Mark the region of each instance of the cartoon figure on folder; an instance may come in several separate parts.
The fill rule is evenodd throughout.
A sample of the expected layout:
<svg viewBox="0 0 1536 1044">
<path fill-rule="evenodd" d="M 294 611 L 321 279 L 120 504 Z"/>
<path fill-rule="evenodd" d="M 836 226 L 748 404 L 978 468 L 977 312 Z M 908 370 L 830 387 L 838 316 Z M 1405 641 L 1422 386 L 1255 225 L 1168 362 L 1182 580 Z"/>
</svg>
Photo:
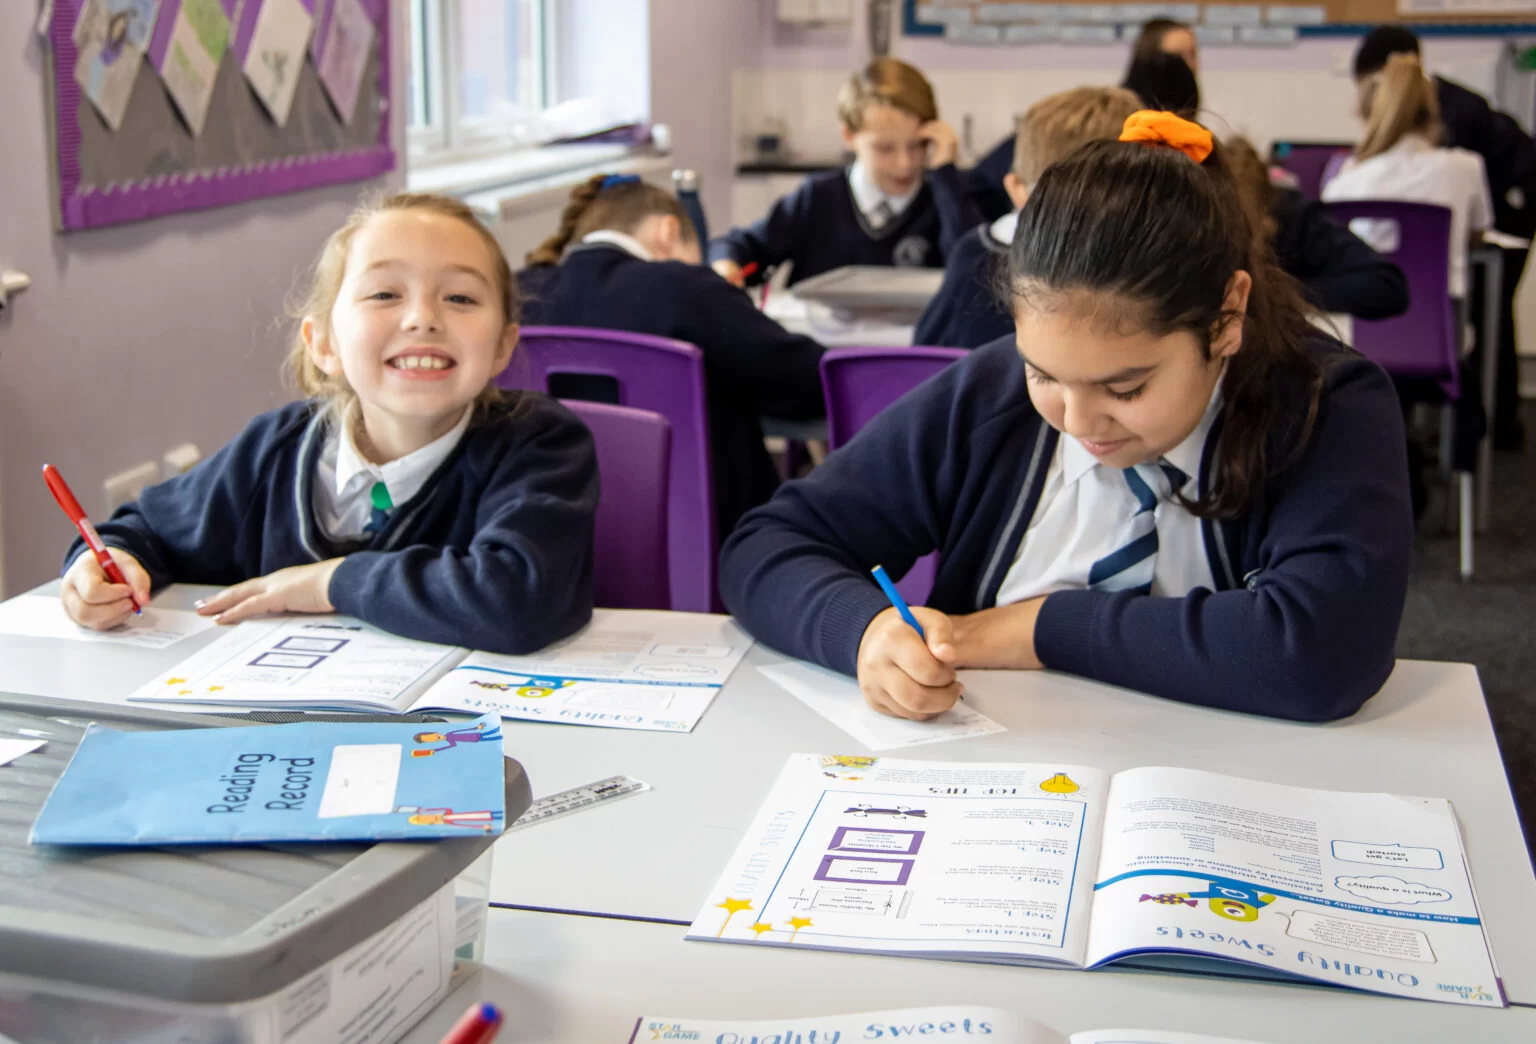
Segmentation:
<svg viewBox="0 0 1536 1044">
<path fill-rule="evenodd" d="M 1167 893 L 1156 895 L 1142 895 L 1138 901 L 1152 901 L 1160 904 L 1197 906 L 1196 900 L 1207 899 L 1212 912 L 1226 919 L 1241 922 L 1251 922 L 1258 918 L 1259 910 L 1273 902 L 1276 896 L 1234 882 L 1207 881 L 1207 890 L 1200 892 Z"/>
<path fill-rule="evenodd" d="M 424 808 L 417 806 L 399 806 L 395 812 L 409 814 L 408 821 L 411 825 L 428 826 L 446 825 L 480 830 L 489 833 L 498 829 L 503 816 L 501 810 L 486 810 L 467 812 L 456 812 L 449 808 Z"/>
<path fill-rule="evenodd" d="M 420 750 L 410 752 L 414 758 L 428 757 L 438 752 L 451 749 L 461 744 L 496 741 L 500 742 L 502 736 L 499 726 L 486 729 L 485 724 L 481 723 L 471 728 L 453 730 L 446 733 L 427 731 L 415 734 L 413 738 L 416 743 L 443 743 L 443 746 Z"/>
</svg>

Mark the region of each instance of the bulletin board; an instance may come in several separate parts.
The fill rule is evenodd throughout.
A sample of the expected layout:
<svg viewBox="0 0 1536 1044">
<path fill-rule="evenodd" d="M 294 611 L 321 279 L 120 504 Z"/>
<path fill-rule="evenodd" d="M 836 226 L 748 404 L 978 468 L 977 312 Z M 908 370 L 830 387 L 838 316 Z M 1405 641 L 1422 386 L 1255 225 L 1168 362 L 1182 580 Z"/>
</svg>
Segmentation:
<svg viewBox="0 0 1536 1044">
<path fill-rule="evenodd" d="M 389 0 L 52 0 L 47 29 L 56 228 L 73 231 L 147 219 L 377 176 L 396 167 L 390 140 Z"/>
<path fill-rule="evenodd" d="M 1028 43 L 1047 42 L 1103 44 L 1133 38 L 1141 23 L 1155 17 L 1169 17 L 1197 26 L 1204 44 L 1282 45 L 1308 36 L 1356 34 L 1382 23 L 1405 22 L 1423 35 L 1529 35 L 1536 31 L 1536 0 L 1295 0 L 1273 3 L 1224 2 L 1220 3 L 1058 3 L 1042 0 L 1009 3 L 1004 0 L 903 0 L 903 30 L 909 35 L 942 35 L 961 43 Z"/>
</svg>

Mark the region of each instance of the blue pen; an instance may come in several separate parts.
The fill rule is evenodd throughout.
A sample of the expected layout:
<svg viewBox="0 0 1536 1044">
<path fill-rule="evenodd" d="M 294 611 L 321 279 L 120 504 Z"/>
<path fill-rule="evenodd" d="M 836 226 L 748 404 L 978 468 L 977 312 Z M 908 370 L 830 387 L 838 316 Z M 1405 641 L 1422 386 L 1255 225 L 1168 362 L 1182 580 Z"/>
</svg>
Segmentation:
<svg viewBox="0 0 1536 1044">
<path fill-rule="evenodd" d="M 906 623 L 916 630 L 920 637 L 926 640 L 925 632 L 907 604 L 881 565 L 877 565 L 872 569 L 872 574 L 886 596 L 902 617 Z"/>
</svg>

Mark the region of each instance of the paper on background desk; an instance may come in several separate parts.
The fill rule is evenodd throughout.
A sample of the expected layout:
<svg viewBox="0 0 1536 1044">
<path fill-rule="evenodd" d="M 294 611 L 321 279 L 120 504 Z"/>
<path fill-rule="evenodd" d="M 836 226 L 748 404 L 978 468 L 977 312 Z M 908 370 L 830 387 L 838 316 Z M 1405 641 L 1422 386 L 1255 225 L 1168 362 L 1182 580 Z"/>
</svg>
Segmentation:
<svg viewBox="0 0 1536 1044">
<path fill-rule="evenodd" d="M 123 625 L 108 631 L 98 631 L 83 627 L 70 620 L 56 596 L 23 595 L 0 604 L 0 633 L 32 637 L 74 640 L 161 649 L 215 626 L 214 620 L 189 611 L 145 606 L 141 615 L 132 617 Z"/>
<path fill-rule="evenodd" d="M 807 663 L 790 663 L 759 668 L 761 673 L 870 750 L 882 751 L 960 739 L 1006 731 L 1006 727 L 994 721 L 962 701 L 951 710 L 929 721 L 914 721 L 886 716 L 869 707 L 855 681 L 843 675 Z"/>
<path fill-rule="evenodd" d="M 14 739 L 0 738 L 0 768 L 24 755 L 39 749 L 45 745 L 46 740 Z"/>
</svg>

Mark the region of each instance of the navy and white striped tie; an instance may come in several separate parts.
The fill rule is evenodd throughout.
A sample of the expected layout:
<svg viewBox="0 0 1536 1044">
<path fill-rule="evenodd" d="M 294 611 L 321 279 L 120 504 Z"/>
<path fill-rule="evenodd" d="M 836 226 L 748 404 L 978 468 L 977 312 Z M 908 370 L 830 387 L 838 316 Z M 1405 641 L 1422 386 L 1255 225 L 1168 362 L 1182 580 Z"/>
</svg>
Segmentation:
<svg viewBox="0 0 1536 1044">
<path fill-rule="evenodd" d="M 1137 511 L 1128 522 L 1117 550 L 1095 561 L 1089 570 L 1088 585 L 1090 589 L 1105 591 L 1129 591 L 1148 594 L 1152 585 L 1158 548 L 1155 513 L 1160 496 L 1156 488 L 1164 478 L 1170 484 L 1164 499 L 1181 488 L 1187 479 L 1182 471 L 1165 460 L 1156 465 L 1142 463 L 1121 473 L 1137 502 Z"/>
</svg>

